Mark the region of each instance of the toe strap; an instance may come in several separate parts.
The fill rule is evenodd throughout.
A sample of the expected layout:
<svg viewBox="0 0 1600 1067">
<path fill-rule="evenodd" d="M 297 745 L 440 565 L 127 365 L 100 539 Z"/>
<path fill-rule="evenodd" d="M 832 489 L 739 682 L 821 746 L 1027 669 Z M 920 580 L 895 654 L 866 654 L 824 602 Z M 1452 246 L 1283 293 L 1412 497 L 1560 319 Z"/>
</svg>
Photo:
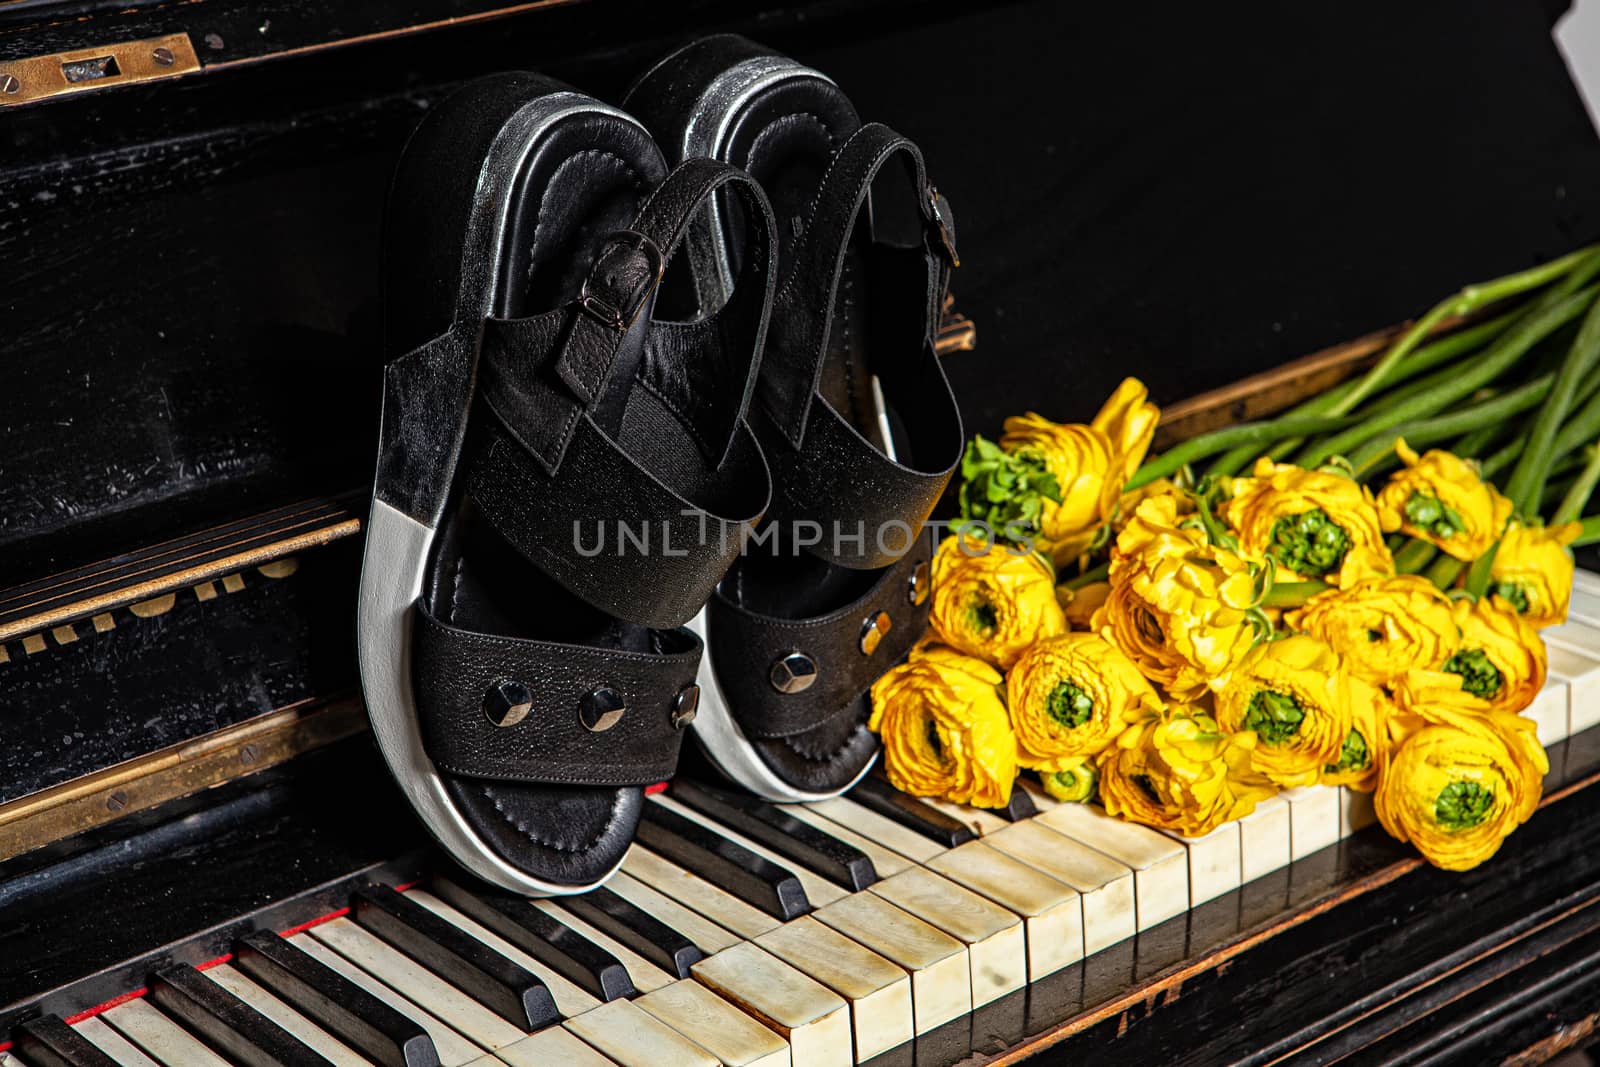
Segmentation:
<svg viewBox="0 0 1600 1067">
<path fill-rule="evenodd" d="M 509 781 L 602 786 L 645 785 L 670 778 L 675 771 L 681 739 L 699 698 L 695 680 L 702 648 L 699 638 L 685 628 L 651 633 L 659 652 L 652 653 L 498 636 L 460 629 L 438 619 L 419 602 L 415 608 L 413 683 L 427 753 L 441 770 L 461 776 Z"/>
<path fill-rule="evenodd" d="M 927 629 L 929 568 L 933 547 L 932 536 L 926 530 L 898 562 L 884 569 L 862 597 L 828 614 L 808 619 L 789 619 L 760 614 L 732 602 L 719 592 L 710 605 L 707 637 L 715 651 L 716 680 L 726 703 L 735 710 L 741 728 L 751 737 L 769 739 L 791 737 L 811 730 L 860 697 L 887 668 L 902 659 Z"/>
</svg>

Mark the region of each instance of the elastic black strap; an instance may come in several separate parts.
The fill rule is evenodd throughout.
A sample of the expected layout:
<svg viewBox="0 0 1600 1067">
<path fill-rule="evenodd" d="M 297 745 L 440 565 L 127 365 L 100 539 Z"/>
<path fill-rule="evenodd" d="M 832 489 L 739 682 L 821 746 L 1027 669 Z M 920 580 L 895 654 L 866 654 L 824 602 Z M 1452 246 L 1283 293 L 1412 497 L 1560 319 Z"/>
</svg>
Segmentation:
<svg viewBox="0 0 1600 1067">
<path fill-rule="evenodd" d="M 929 530 L 915 540 L 913 549 L 884 571 L 859 599 L 826 615 L 807 619 L 786 619 L 753 612 L 733 602 L 720 590 L 709 604 L 707 639 L 716 650 L 714 665 L 721 694 L 747 736 L 775 739 L 806 732 L 856 701 L 888 667 L 900 661 L 927 629 L 927 569 L 935 546 Z M 785 693 L 773 686 L 773 665 L 791 653 L 803 654 L 816 665 L 815 682 L 799 692 Z M 890 625 L 870 653 L 863 650 L 863 632 L 882 612 Z M 921 581 L 912 584 L 921 566 Z"/>
<path fill-rule="evenodd" d="M 698 695 L 696 690 L 679 699 L 694 684 L 702 647 L 696 636 L 685 628 L 657 633 L 661 654 L 493 636 L 459 629 L 439 621 L 419 601 L 415 617 L 413 682 L 427 752 L 439 768 L 452 774 L 499 780 L 597 786 L 645 785 L 672 777 L 685 723 L 673 713 Z M 607 689 L 626 709 L 612 726 L 598 732 L 586 726 L 582 714 L 585 698 Z M 525 690 L 532 707 L 509 726 L 496 725 L 490 714 L 504 712 L 505 692 L 520 698 Z"/>
<path fill-rule="evenodd" d="M 712 160 L 696 159 L 677 167 L 646 201 L 631 228 L 605 243 L 577 301 L 567 307 L 533 317 L 485 323 L 478 385 L 488 417 L 479 421 L 462 460 L 467 489 L 488 522 L 526 557 L 571 591 L 612 615 L 652 627 L 674 627 L 696 614 L 764 511 L 769 474 L 744 417 L 754 391 L 774 280 L 776 246 L 770 209 L 760 188 L 743 172 Z M 652 323 L 649 316 L 664 264 L 683 240 L 694 215 L 723 188 L 737 194 L 749 213 L 749 253 L 733 293 L 720 310 L 693 324 Z M 686 425 L 701 455 L 632 456 L 603 426 L 635 387 L 648 389 Z M 640 342 L 634 331 L 644 331 L 642 362 L 625 381 L 612 372 L 622 344 Z M 708 490 L 703 471 L 709 467 L 730 490 Z"/>
</svg>

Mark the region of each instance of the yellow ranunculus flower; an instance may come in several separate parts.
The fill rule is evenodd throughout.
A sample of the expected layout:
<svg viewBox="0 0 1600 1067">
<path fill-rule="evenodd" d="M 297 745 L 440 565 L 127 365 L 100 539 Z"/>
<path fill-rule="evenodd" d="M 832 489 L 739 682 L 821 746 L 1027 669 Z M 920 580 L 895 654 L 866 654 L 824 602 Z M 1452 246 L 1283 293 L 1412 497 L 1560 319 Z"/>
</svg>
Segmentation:
<svg viewBox="0 0 1600 1067">
<path fill-rule="evenodd" d="M 1162 703 L 1154 690 L 1135 665 L 1119 649 L 1097 634 L 1062 634 L 1037 642 L 1016 661 L 1006 677 L 1008 703 L 1021 766 L 1044 772 L 1062 770 L 1105 749 L 1131 722 L 1160 714 Z"/>
<path fill-rule="evenodd" d="M 1090 424 L 1058 424 L 1033 413 L 1006 418 L 1000 447 L 1011 453 L 1038 456 L 1056 479 L 1062 502 L 1042 501 L 1041 546 L 1060 565 L 1081 555 L 1092 543 L 1099 528 L 1113 516 L 1123 486 L 1140 466 L 1151 442 L 1160 411 L 1147 401 L 1147 390 L 1137 379 L 1129 378 L 1122 382 Z"/>
<path fill-rule="evenodd" d="M 1075 631 L 1090 631 L 1093 617 L 1109 596 L 1111 587 L 1109 582 L 1093 582 L 1074 590 L 1062 585 L 1057 586 L 1057 599 L 1063 610 L 1068 627 Z"/>
<path fill-rule="evenodd" d="M 1185 709 L 1170 716 L 1147 720 L 1129 727 L 1098 759 L 1100 799 L 1109 813 L 1138 823 L 1199 837 L 1227 821 L 1248 815 L 1259 801 L 1275 792 L 1273 787 L 1250 769 L 1250 757 L 1256 742 L 1255 734 L 1225 734 L 1210 717 Z"/>
<path fill-rule="evenodd" d="M 1398 531 L 1429 542 L 1456 559 L 1469 562 L 1483 554 L 1504 529 L 1513 504 L 1490 484 L 1483 481 L 1474 465 L 1446 451 L 1432 450 L 1419 457 L 1402 439 L 1395 440 L 1395 451 L 1406 466 L 1394 474 L 1376 498 L 1381 527 L 1386 532 Z"/>
<path fill-rule="evenodd" d="M 1346 672 L 1345 677 L 1352 719 L 1351 729 L 1340 749 L 1340 758 L 1324 767 L 1321 784 L 1332 786 L 1347 786 L 1362 792 L 1371 792 L 1376 788 L 1380 769 L 1389 742 L 1389 721 L 1395 710 L 1393 701 L 1385 691 Z"/>
<path fill-rule="evenodd" d="M 1041 783 L 1047 794 L 1059 801 L 1070 803 L 1088 803 L 1097 795 L 1098 775 L 1093 758 L 1086 758 L 1066 762 L 1059 770 L 1040 772 Z"/>
<path fill-rule="evenodd" d="M 1246 613 L 1254 598 L 1254 582 L 1244 562 L 1232 553 L 1210 544 L 1202 531 L 1178 527 L 1174 498 L 1158 497 L 1143 502 L 1116 542 L 1111 558 L 1111 594 L 1094 619 L 1094 628 L 1131 658 L 1148 678 L 1161 684 L 1179 699 L 1192 699 L 1225 677 L 1252 647 L 1256 633 Z"/>
<path fill-rule="evenodd" d="M 1002 697 L 1003 678 L 986 662 L 942 646 L 923 644 L 914 649 L 907 661 L 889 670 L 871 686 L 872 712 L 868 727 L 882 737 L 886 777 L 900 790 L 914 795 L 939 797 L 980 807 L 1004 807 L 1018 772 L 1015 743 Z"/>
<path fill-rule="evenodd" d="M 1455 603 L 1455 618 L 1462 636 L 1460 649 L 1441 667 L 1444 671 L 1460 675 L 1465 691 L 1485 700 L 1496 710 L 1516 714 L 1527 708 L 1539 693 L 1546 679 L 1547 659 L 1544 643 L 1532 625 L 1501 597 L 1493 596 L 1474 603 L 1466 598 Z"/>
<path fill-rule="evenodd" d="M 1459 690 L 1459 678 L 1434 672 L 1416 672 L 1401 681 L 1397 695 L 1403 711 L 1395 716 L 1397 748 L 1384 759 L 1374 803 L 1380 821 L 1393 837 L 1413 843 L 1430 863 L 1449 870 L 1469 870 L 1495 854 L 1503 840 L 1537 808 L 1549 762 L 1530 720 L 1490 709 L 1486 703 Z"/>
<path fill-rule="evenodd" d="M 1055 592 L 1054 577 L 1047 565 L 1032 553 L 1021 554 L 1002 545 L 987 545 L 973 538 L 948 537 L 941 543 L 933 561 L 930 624 L 935 635 L 947 645 L 1006 669 L 1035 641 L 1066 631 L 1066 622 Z"/>
<path fill-rule="evenodd" d="M 1252 731 L 1258 736 L 1252 759 L 1254 769 L 1284 788 L 1317 784 L 1326 767 L 1338 763 L 1352 727 L 1349 681 L 1338 656 L 1329 646 L 1313 637 L 1298 635 L 1260 644 L 1249 653 L 1216 695 L 1216 720 L 1224 731 Z"/>
<path fill-rule="evenodd" d="M 1285 616 L 1285 622 L 1291 630 L 1312 634 L 1332 647 L 1342 658 L 1347 670 L 1375 685 L 1387 684 L 1414 669 L 1436 670 L 1458 650 L 1461 641 L 1450 601 L 1423 577 L 1408 575 L 1363 579 L 1348 588 L 1325 591 Z"/>
<path fill-rule="evenodd" d="M 1582 530 L 1579 523 L 1570 523 L 1554 527 L 1528 526 L 1513 520 L 1503 535 L 1491 569 L 1491 591 L 1503 597 L 1537 629 L 1565 622 L 1573 579 L 1574 561 L 1569 546 Z"/>
<path fill-rule="evenodd" d="M 1116 514 L 1112 521 L 1113 531 L 1118 535 L 1135 513 L 1139 504 L 1145 500 L 1157 497 L 1170 497 L 1175 501 L 1176 513 L 1181 517 L 1195 512 L 1196 504 L 1192 495 L 1180 487 L 1171 478 L 1159 478 L 1140 487 L 1122 494 L 1117 505 Z"/>
<path fill-rule="evenodd" d="M 1238 536 L 1240 554 L 1253 562 L 1272 557 L 1283 580 L 1326 579 L 1344 587 L 1361 578 L 1393 573 L 1393 563 L 1383 539 L 1372 495 L 1364 486 L 1342 475 L 1263 460 L 1258 461 L 1253 476 L 1232 479 L 1229 498 L 1219 516 Z"/>
</svg>

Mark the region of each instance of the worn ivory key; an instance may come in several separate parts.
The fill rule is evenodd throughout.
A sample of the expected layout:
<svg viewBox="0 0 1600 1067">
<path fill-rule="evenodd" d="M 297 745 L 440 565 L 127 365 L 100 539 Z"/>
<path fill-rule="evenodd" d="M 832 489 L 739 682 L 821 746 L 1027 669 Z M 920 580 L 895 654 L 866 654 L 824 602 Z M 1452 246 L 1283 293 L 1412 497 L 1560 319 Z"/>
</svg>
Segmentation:
<svg viewBox="0 0 1600 1067">
<path fill-rule="evenodd" d="M 1186 912 L 1189 906 L 1188 857 L 1182 845 L 1151 829 L 1114 818 L 1096 806 L 1083 804 L 1061 804 L 1037 817 L 1047 826 L 1077 840 L 1134 870 L 1137 925 L 1141 931 Z"/>
<path fill-rule="evenodd" d="M 854 1062 L 850 1012 L 845 1000 L 755 945 L 746 942 L 693 964 L 693 977 L 789 1041 L 791 1059 L 795 1067 L 845 1066 Z"/>
<path fill-rule="evenodd" d="M 160 1067 L 156 1063 L 124 1038 L 96 1015 L 72 1024 L 72 1028 L 103 1052 L 120 1067 Z"/>
<path fill-rule="evenodd" d="M 1077 891 L 1081 899 L 1084 954 L 1089 955 L 1134 935 L 1137 929 L 1134 870 L 1052 829 L 1036 819 L 1007 828 L 986 839 L 985 843 L 1033 866 Z"/>
<path fill-rule="evenodd" d="M 290 1006 L 226 963 L 205 969 L 202 974 L 275 1023 L 336 1067 L 370 1067 L 371 1061 L 343 1043 Z"/>
<path fill-rule="evenodd" d="M 685 1067 L 720 1067 L 717 1058 L 629 1000 L 619 998 L 560 1024 L 584 1042 L 624 1067 L 659 1067 L 666 1064 Z M 544 1060 L 544 1064 L 561 1061 Z"/>
<path fill-rule="evenodd" d="M 1338 791 L 1320 787 L 1300 787 L 1284 790 L 1279 795 L 1289 804 L 1291 829 L 1290 838 L 1292 858 L 1297 861 L 1337 843 L 1340 837 L 1340 804 Z"/>
<path fill-rule="evenodd" d="M 791 1060 L 788 1042 L 693 979 L 674 981 L 639 998 L 634 1003 L 717 1058 L 726 1067 L 789 1067 Z"/>
<path fill-rule="evenodd" d="M 1240 834 L 1241 882 L 1247 883 L 1288 865 L 1292 860 L 1290 812 L 1288 802 L 1279 796 L 1275 795 L 1258 802 L 1254 811 L 1238 820 Z"/>
<path fill-rule="evenodd" d="M 228 1063 L 143 998 L 137 998 L 102 1012 L 99 1016 L 155 1060 L 170 1067 L 228 1067 Z"/>
<path fill-rule="evenodd" d="M 966 947 L 948 935 L 872 893 L 863 891 L 833 903 L 815 912 L 816 919 L 910 973 L 915 1033 L 922 1034 L 971 1011 L 970 965 Z"/>
<path fill-rule="evenodd" d="M 1566 736 L 1586 730 L 1600 722 L 1600 660 L 1551 640 L 1547 645 L 1547 658 L 1549 677 L 1565 682 L 1568 686 L 1568 718 Z"/>
<path fill-rule="evenodd" d="M 980 840 L 962 845 L 931 861 L 928 868 L 988 898 L 1023 919 L 1027 947 L 1029 981 L 1037 981 L 1083 957 L 1082 899 L 1076 890 L 1032 866 L 995 849 Z"/>
<path fill-rule="evenodd" d="M 563 1067 L 615 1067 L 615 1062 L 586 1044 L 574 1034 L 560 1026 L 552 1026 L 526 1038 L 513 1046 L 526 1062 L 547 1065 L 559 1064 Z M 487 1054 L 472 1062 L 466 1067 L 505 1067 L 506 1061 L 491 1054 Z"/>
<path fill-rule="evenodd" d="M 911 977 L 899 967 L 809 915 L 755 938 L 754 945 L 796 968 L 846 1000 L 850 1007 L 857 1059 L 863 1061 L 911 1040 L 915 1033 Z"/>
</svg>

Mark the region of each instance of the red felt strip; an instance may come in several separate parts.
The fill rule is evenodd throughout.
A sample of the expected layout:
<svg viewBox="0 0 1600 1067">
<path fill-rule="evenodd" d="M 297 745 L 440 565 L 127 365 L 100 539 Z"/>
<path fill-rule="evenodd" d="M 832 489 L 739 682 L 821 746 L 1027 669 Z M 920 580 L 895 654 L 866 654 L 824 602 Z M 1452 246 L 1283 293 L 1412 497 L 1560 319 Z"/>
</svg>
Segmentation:
<svg viewBox="0 0 1600 1067">
<path fill-rule="evenodd" d="M 644 791 L 646 796 L 662 793 L 666 791 L 668 787 L 668 782 L 659 782 L 646 787 Z"/>
</svg>

